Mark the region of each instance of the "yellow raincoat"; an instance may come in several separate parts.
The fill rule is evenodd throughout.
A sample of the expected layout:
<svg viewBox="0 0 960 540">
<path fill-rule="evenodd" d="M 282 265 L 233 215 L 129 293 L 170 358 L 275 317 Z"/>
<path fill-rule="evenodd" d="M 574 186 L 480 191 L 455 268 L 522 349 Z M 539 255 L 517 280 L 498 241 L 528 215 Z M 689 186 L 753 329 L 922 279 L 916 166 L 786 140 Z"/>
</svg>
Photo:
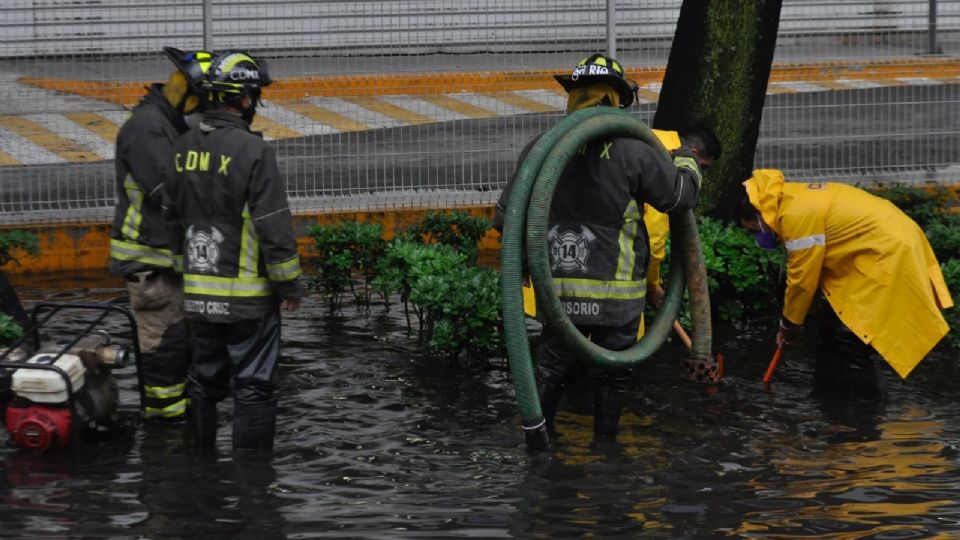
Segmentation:
<svg viewBox="0 0 960 540">
<path fill-rule="evenodd" d="M 646 278 L 649 285 L 659 285 L 661 281 L 660 272 L 660 266 L 665 257 L 665 249 L 666 239 L 669 232 L 669 216 L 656 210 L 648 204 L 644 204 L 643 219 L 649 236 L 649 260 Z M 681 147 L 681 142 L 677 131 L 651 130 L 669 152 Z M 534 290 L 528 280 L 524 285 L 523 290 L 524 310 L 526 315 L 530 317 L 536 317 L 536 306 Z M 643 337 L 644 332 L 643 314 L 641 320 L 637 338 Z"/>
<path fill-rule="evenodd" d="M 786 183 L 780 170 L 757 170 L 744 184 L 751 204 L 760 210 L 762 218 L 782 240 L 788 253 L 787 280 L 783 312 L 784 317 L 795 324 L 803 324 L 818 286 L 842 322 L 883 357 L 904 379 L 950 329 L 939 310 L 954 306 L 932 249 L 919 226 L 890 202 L 848 185 L 833 183 Z"/>
</svg>

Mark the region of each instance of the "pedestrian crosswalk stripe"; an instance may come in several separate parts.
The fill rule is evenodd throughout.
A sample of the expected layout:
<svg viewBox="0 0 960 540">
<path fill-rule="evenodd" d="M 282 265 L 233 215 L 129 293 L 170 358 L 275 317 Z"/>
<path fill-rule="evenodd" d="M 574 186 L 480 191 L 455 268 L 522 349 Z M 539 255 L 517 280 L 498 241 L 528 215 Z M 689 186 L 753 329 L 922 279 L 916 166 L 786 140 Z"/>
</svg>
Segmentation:
<svg viewBox="0 0 960 540">
<path fill-rule="evenodd" d="M 36 114 L 23 116 L 24 117 L 51 132 L 56 134 L 65 139 L 71 141 L 80 147 L 90 150 L 100 159 L 112 159 L 114 154 L 114 145 L 62 115 L 56 114 Z"/>
<path fill-rule="evenodd" d="M 474 119 L 485 118 L 496 116 L 493 112 L 468 103 L 461 100 L 454 99 L 449 95 L 441 94 L 439 95 L 426 95 L 421 97 L 421 99 L 438 106 L 452 111 L 465 117 Z"/>
<path fill-rule="evenodd" d="M 70 140 L 53 133 L 24 116 L 5 115 L 0 117 L 0 124 L 9 131 L 29 140 L 33 144 L 53 153 L 64 161 L 75 162 L 98 161 L 102 159 L 99 155 L 78 145 Z M 36 162 L 34 159 L 29 162 Z"/>
<path fill-rule="evenodd" d="M 69 112 L 64 114 L 64 116 L 77 124 L 94 133 L 102 139 L 113 145 L 116 139 L 116 135 L 119 130 L 120 124 L 109 119 L 105 116 L 92 112 Z"/>
<path fill-rule="evenodd" d="M 476 107 L 490 111 L 489 116 L 525 114 L 529 112 L 499 100 L 489 95 L 478 93 L 453 93 L 455 94 L 447 94 L 454 99 L 467 103 Z"/>
<path fill-rule="evenodd" d="M 265 139 L 271 140 L 300 137 L 302 134 L 281 123 L 277 122 L 263 114 L 263 108 L 258 108 L 257 114 L 254 118 L 251 130 L 262 132 Z"/>
<path fill-rule="evenodd" d="M 867 89 L 881 87 L 882 85 L 878 82 L 872 80 L 856 79 L 836 79 L 835 82 L 854 89 Z"/>
<path fill-rule="evenodd" d="M 524 96 L 518 93 L 510 92 L 499 92 L 490 94 L 497 99 L 515 107 L 522 109 L 528 112 L 553 112 L 555 109 L 551 106 Z"/>
<path fill-rule="evenodd" d="M 304 101 L 296 102 L 285 102 L 284 106 L 289 109 L 312 120 L 326 125 L 338 132 L 353 131 L 361 131 L 369 128 L 365 125 L 360 123 L 327 109 L 310 102 Z"/>
<path fill-rule="evenodd" d="M 818 81 L 816 84 L 824 90 L 850 90 L 854 88 L 852 86 L 839 81 Z"/>
<path fill-rule="evenodd" d="M 915 85 L 919 86 L 928 85 L 939 85 L 943 83 L 939 80 L 933 79 L 926 77 L 898 77 L 895 79 L 908 85 Z"/>
<path fill-rule="evenodd" d="M 98 111 L 98 114 L 118 126 L 122 126 L 130 116 L 131 112 L 127 110 L 110 110 L 106 111 Z"/>
<path fill-rule="evenodd" d="M 542 89 L 526 90 L 517 91 L 517 93 L 527 98 L 549 106 L 548 112 L 565 110 L 567 102 L 566 93 L 562 94 Z"/>
<path fill-rule="evenodd" d="M 290 137 L 297 137 L 305 135 L 320 135 L 339 132 L 338 130 L 325 124 L 316 122 L 305 116 L 294 111 L 287 107 L 288 103 L 281 104 L 275 101 L 264 100 L 263 106 L 257 109 L 257 118 L 263 117 L 290 128 L 290 130 L 296 134 Z"/>
<path fill-rule="evenodd" d="M 779 82 L 771 83 L 770 86 L 781 89 L 786 93 L 820 92 L 825 90 L 825 88 L 816 84 L 799 81 L 785 81 L 783 82 Z"/>
<path fill-rule="evenodd" d="M 11 157 L 15 162 L 22 164 L 43 164 L 62 163 L 64 160 L 59 156 L 34 143 L 27 138 L 7 128 L 4 122 L 4 117 L 0 117 L 0 150 Z"/>
<path fill-rule="evenodd" d="M 312 103 L 328 110 L 335 111 L 344 117 L 348 118 L 355 119 L 356 123 L 362 126 L 367 126 L 360 129 L 374 129 L 400 126 L 404 124 L 396 119 L 342 98 L 332 97 L 313 97 L 308 99 Z"/>
<path fill-rule="evenodd" d="M 391 96 L 381 96 L 379 99 L 430 118 L 435 122 L 443 122 L 468 118 L 468 116 L 451 109 L 440 106 L 427 98 L 427 96 L 416 96 L 393 95 Z"/>
<path fill-rule="evenodd" d="M 660 83 L 649 83 L 638 87 L 637 93 L 638 101 L 642 103 L 657 103 L 659 99 L 659 95 L 662 84 Z"/>
<path fill-rule="evenodd" d="M 389 102 L 383 101 L 375 97 L 346 97 L 345 100 L 352 103 L 388 117 L 402 124 L 420 124 L 437 122 L 434 118 L 429 117 L 404 108 Z"/>
<path fill-rule="evenodd" d="M 8 154 L 0 150 L 0 165 L 16 165 L 21 163 Z"/>
</svg>

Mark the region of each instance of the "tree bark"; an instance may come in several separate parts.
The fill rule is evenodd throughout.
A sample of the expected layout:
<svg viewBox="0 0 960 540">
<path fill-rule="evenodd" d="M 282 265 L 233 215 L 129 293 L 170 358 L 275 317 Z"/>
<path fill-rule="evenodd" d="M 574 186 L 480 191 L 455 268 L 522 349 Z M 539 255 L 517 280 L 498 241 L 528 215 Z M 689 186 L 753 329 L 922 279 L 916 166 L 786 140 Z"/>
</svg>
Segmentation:
<svg viewBox="0 0 960 540">
<path fill-rule="evenodd" d="M 722 143 L 722 156 L 704 176 L 704 184 L 700 196 L 699 211 L 719 217 L 732 217 L 736 202 L 744 191 L 740 184 L 751 175 L 765 96 L 775 48 L 782 0 L 684 0 L 674 38 L 653 123 L 653 128 L 680 131 L 699 125 L 711 128 Z"/>
</svg>

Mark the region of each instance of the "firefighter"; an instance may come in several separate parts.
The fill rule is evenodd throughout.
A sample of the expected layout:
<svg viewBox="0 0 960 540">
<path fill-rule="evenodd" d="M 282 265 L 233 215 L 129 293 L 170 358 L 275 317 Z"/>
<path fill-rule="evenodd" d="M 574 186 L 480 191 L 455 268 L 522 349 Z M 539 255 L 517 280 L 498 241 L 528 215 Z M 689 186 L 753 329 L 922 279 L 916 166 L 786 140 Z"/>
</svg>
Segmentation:
<svg viewBox="0 0 960 540">
<path fill-rule="evenodd" d="M 645 275 L 649 254 L 647 232 L 641 222 L 644 202 L 663 212 L 685 211 L 695 206 L 702 178 L 696 158 L 688 147 L 676 150 L 673 164 L 662 159 L 655 149 L 636 139 L 616 138 L 590 142 L 567 165 L 557 184 L 550 212 L 548 241 L 556 293 L 578 330 L 600 346 L 622 351 L 635 343 L 647 289 Z M 551 430 L 560 399 L 564 376 L 575 364 L 585 361 L 593 387 L 595 439 L 615 439 L 631 376 L 630 369 L 609 369 L 577 356 L 565 346 L 560 335 L 548 325 L 543 328 L 538 347 L 537 388 L 545 420 Z M 619 61 L 596 53 L 576 64 L 571 75 L 559 75 L 555 77 L 568 93 L 567 113 L 593 106 L 628 108 L 635 99 L 636 83 L 627 79 Z M 507 186 L 497 206 L 496 225 L 501 226 L 511 185 Z M 521 152 L 521 162 L 535 141 Z"/>
<path fill-rule="evenodd" d="M 115 164 L 117 200 L 111 234 L 109 267 L 112 274 L 124 277 L 138 329 L 138 337 L 142 354 L 144 414 L 147 419 L 172 420 L 184 418 L 188 402 L 185 387 L 188 366 L 187 331 L 182 312 L 180 276 L 173 271 L 173 262 L 161 213 L 163 188 L 172 175 L 172 147 L 177 138 L 188 130 L 184 117 L 198 111 L 200 104 L 198 85 L 212 55 L 204 51 L 187 53 L 168 46 L 164 52 L 176 66 L 166 82 L 152 85 L 117 134 Z"/>
<path fill-rule="evenodd" d="M 787 183 L 781 170 L 756 170 L 744 184 L 747 193 L 739 212 L 740 224 L 755 233 L 757 244 L 771 250 L 782 244 L 787 252 L 786 288 L 782 316 L 775 342 L 783 348 L 793 344 L 819 288 L 830 308 L 824 309 L 820 324 L 820 344 L 816 353 L 815 389 L 831 393 L 839 391 L 858 397 L 878 399 L 885 395 L 882 368 L 878 355 L 904 379 L 950 329 L 940 311 L 954 305 L 933 251 L 919 226 L 890 202 L 852 186 L 835 183 Z"/>
<path fill-rule="evenodd" d="M 650 255 L 647 271 L 647 296 L 650 303 L 656 308 L 661 306 L 665 295 L 661 282 L 660 266 L 665 257 L 666 238 L 669 233 L 669 220 L 668 215 L 658 211 L 645 202 L 643 217 L 650 243 Z M 706 127 L 696 127 L 679 133 L 674 131 L 652 130 L 667 150 L 672 152 L 680 148 L 687 148 L 696 158 L 701 171 L 706 171 L 721 156 L 722 146 L 713 131 Z"/>
<path fill-rule="evenodd" d="M 271 83 L 265 63 L 244 52 L 228 51 L 215 57 L 202 84 L 209 107 L 199 124 L 178 140 L 171 160 L 175 173 L 168 187 L 167 208 L 175 264 L 184 274 L 184 311 L 191 323 L 192 364 L 189 376 L 192 418 L 199 449 L 215 447 L 218 403 L 233 394 L 233 448 L 244 450 L 272 450 L 277 410 L 275 374 L 279 360 L 281 309 L 294 312 L 299 306 L 302 293 L 297 280 L 301 272 L 291 214 L 274 149 L 250 128 L 263 87 Z"/>
</svg>

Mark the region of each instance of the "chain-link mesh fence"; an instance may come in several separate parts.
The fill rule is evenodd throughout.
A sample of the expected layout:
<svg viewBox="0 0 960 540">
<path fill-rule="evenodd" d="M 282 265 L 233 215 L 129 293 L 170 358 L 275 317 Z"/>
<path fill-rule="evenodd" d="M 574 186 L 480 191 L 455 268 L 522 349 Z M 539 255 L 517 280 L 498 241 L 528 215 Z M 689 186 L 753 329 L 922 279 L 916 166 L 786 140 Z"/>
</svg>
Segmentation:
<svg viewBox="0 0 960 540">
<path fill-rule="evenodd" d="M 254 126 L 276 145 L 292 203 L 298 210 L 371 209 L 405 206 L 439 207 L 492 202 L 512 173 L 521 147 L 561 116 L 566 97 L 552 78 L 590 52 L 605 51 L 609 43 L 606 0 L 363 0 L 341 1 L 269 0 L 176 0 L 160 3 L 143 0 L 5 0 L 0 9 L 0 207 L 0 223 L 94 220 L 108 219 L 114 200 L 113 143 L 117 130 L 150 82 L 163 82 L 173 69 L 160 48 L 243 48 L 267 60 L 274 79 Z M 960 0 L 865 1 L 784 0 L 776 53 L 756 158 L 758 166 L 784 168 L 792 178 L 850 181 L 956 181 L 960 136 L 959 75 Z M 638 115 L 651 121 L 681 1 L 614 2 L 614 34 L 618 56 L 641 85 Z"/>
</svg>

